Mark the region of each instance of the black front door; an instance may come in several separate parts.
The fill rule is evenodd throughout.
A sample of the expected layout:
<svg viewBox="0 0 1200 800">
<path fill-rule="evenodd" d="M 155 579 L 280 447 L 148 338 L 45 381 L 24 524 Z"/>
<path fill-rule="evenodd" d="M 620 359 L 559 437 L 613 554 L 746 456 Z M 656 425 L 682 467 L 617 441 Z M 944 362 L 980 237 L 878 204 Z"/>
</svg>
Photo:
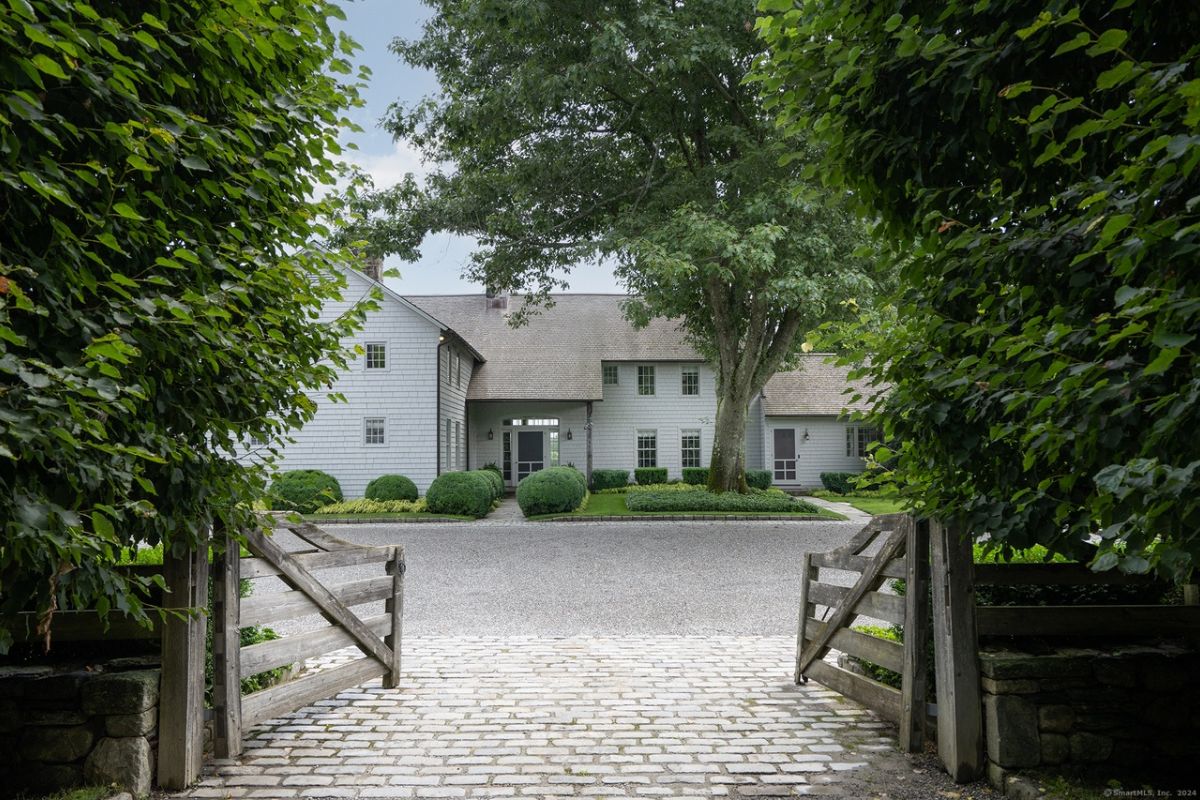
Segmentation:
<svg viewBox="0 0 1200 800">
<path fill-rule="evenodd" d="M 532 473 L 543 469 L 545 465 L 544 431 L 517 431 L 517 464 L 516 475 L 518 483 L 525 477 Z"/>
</svg>

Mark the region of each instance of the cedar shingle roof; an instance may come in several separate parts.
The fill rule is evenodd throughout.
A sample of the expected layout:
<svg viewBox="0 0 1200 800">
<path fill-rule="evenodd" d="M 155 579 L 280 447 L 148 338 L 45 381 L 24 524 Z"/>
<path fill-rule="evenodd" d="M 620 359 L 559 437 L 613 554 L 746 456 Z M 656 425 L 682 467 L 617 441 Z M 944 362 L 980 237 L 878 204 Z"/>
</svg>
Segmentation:
<svg viewBox="0 0 1200 800">
<path fill-rule="evenodd" d="M 488 300 L 481 294 L 469 295 L 410 296 L 404 298 L 448 326 L 483 356 L 486 362 L 478 366 L 468 389 L 467 400 L 600 400 L 603 396 L 601 361 L 701 361 L 701 356 L 688 344 L 675 322 L 655 318 L 646 329 L 636 329 L 624 318 L 620 307 L 625 295 L 575 294 L 553 294 L 554 305 L 532 316 L 528 324 L 518 328 L 509 327 L 506 314 L 521 307 L 521 298 L 510 298 L 508 309 L 488 308 Z"/>
<path fill-rule="evenodd" d="M 867 399 L 874 393 L 865 381 L 852 381 L 848 379 L 849 368 L 826 363 L 829 354 L 802 355 L 798 370 L 776 373 L 767 383 L 763 391 L 763 413 L 768 416 L 815 415 L 838 415 L 844 410 L 855 411 L 868 409 Z M 854 392 L 846 393 L 848 388 L 864 396 L 856 402 L 850 402 Z"/>
</svg>

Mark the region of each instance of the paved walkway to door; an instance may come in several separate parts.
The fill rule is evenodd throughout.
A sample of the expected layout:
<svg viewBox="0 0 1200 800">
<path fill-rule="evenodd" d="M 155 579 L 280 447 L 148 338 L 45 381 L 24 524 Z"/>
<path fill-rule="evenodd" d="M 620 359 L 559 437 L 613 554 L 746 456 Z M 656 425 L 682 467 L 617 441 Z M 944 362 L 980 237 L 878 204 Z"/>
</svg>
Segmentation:
<svg viewBox="0 0 1200 800">
<path fill-rule="evenodd" d="M 407 642 L 403 681 L 397 690 L 383 690 L 376 681 L 251 731 L 242 760 L 222 763 L 185 797 L 270 797 L 493 798 L 502 797 L 697 798 L 813 795 L 864 798 L 892 792 L 914 774 L 895 749 L 892 729 L 864 708 L 814 683 L 795 687 L 788 674 L 794 642 L 788 637 L 730 636 L 646 636 L 642 637 L 427 637 Z"/>
</svg>

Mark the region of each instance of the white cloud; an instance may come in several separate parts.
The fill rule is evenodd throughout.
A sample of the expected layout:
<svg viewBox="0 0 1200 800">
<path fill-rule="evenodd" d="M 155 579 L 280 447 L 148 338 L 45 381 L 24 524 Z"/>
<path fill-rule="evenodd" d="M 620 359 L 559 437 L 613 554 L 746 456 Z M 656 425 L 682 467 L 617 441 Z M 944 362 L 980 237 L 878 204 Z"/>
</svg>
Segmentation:
<svg viewBox="0 0 1200 800">
<path fill-rule="evenodd" d="M 355 164 L 371 177 L 377 189 L 385 189 L 402 181 L 405 175 L 412 173 L 420 183 L 430 171 L 417 150 L 407 143 L 394 142 L 391 152 L 377 153 L 368 153 L 360 151 L 348 151 L 345 156 L 349 162 Z"/>
</svg>

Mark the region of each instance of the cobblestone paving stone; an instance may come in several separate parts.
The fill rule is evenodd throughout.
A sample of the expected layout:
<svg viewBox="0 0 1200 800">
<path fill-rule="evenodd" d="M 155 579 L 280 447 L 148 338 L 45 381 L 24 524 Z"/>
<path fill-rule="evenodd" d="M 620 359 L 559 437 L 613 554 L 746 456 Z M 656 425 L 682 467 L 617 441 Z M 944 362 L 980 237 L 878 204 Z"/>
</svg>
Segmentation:
<svg viewBox="0 0 1200 800">
<path fill-rule="evenodd" d="M 258 797 L 499 798 L 506 797 L 691 798 L 819 795 L 858 798 L 881 796 L 913 769 L 895 749 L 894 729 L 861 706 L 817 684 L 793 685 L 790 674 L 794 640 L 780 636 L 466 637 L 419 637 L 405 641 L 403 679 L 398 690 L 383 690 L 377 680 L 248 731 L 244 757 L 211 765 L 205 778 L 182 798 Z"/>
</svg>

